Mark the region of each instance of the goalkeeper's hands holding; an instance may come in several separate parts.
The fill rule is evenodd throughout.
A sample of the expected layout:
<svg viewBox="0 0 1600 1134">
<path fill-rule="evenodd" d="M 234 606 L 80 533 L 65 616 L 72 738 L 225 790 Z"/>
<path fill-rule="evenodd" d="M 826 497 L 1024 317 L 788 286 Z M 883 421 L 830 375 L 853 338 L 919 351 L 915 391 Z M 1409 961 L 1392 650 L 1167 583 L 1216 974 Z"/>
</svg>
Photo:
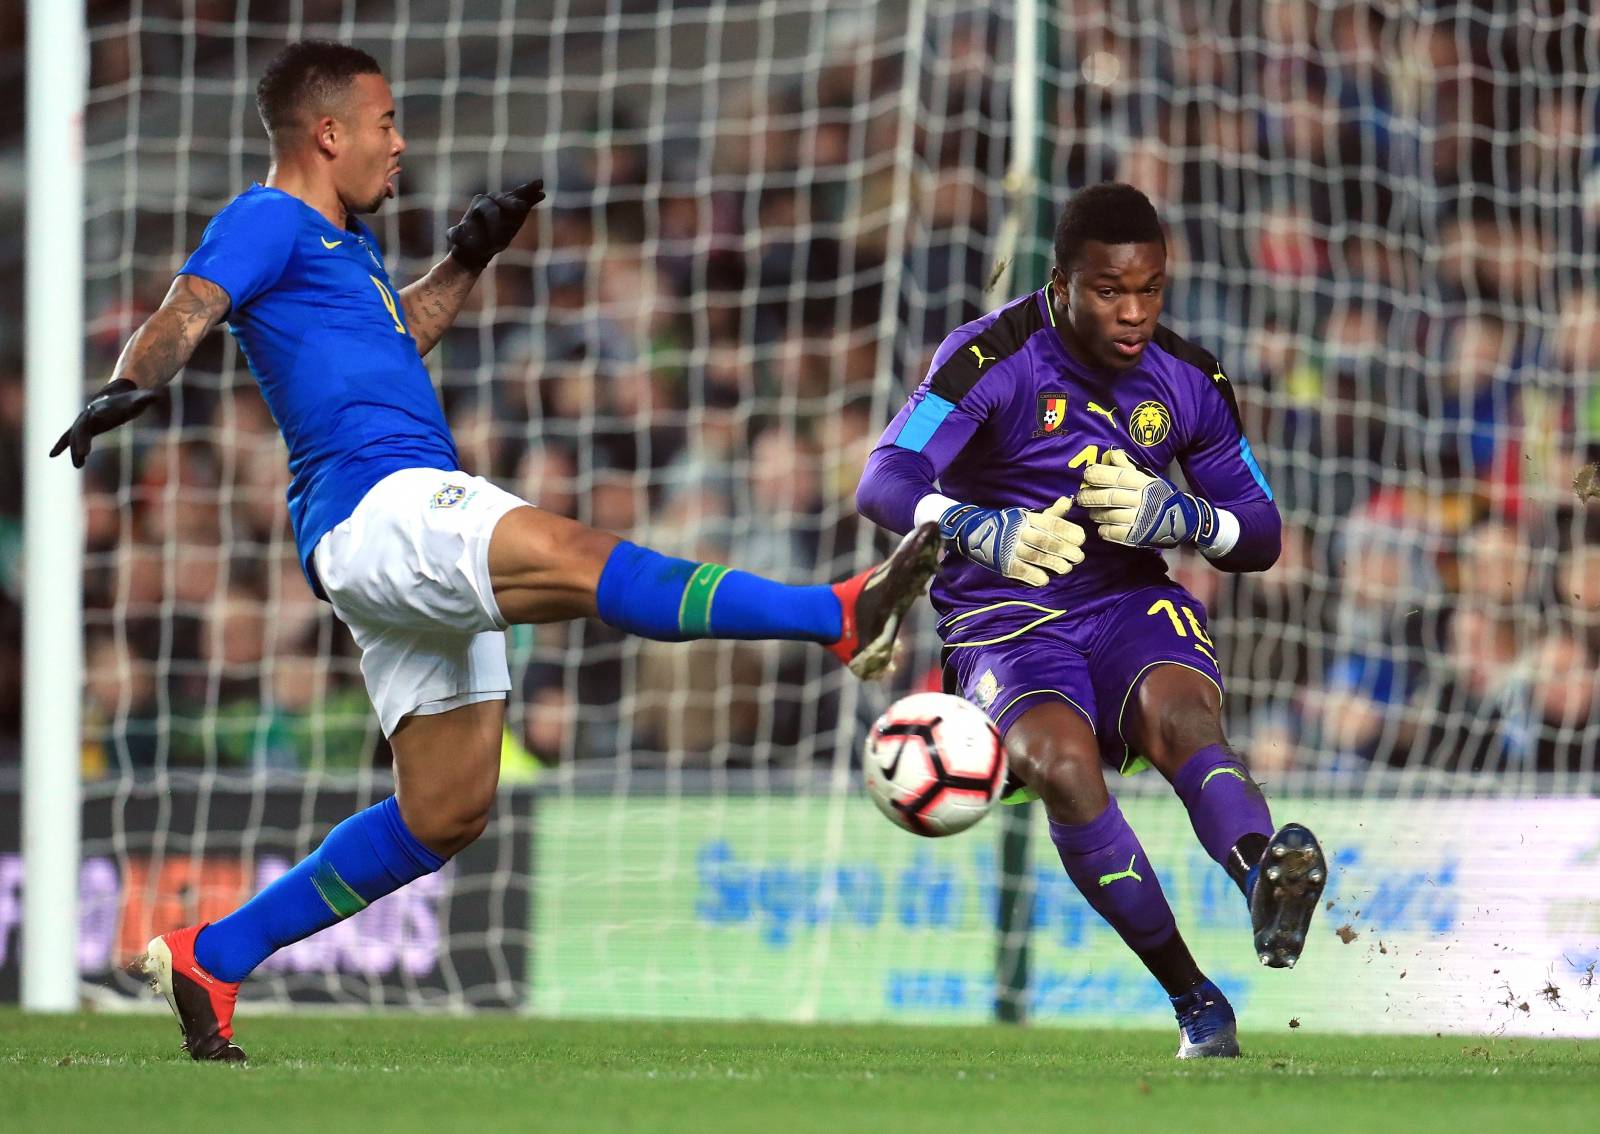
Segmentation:
<svg viewBox="0 0 1600 1134">
<path fill-rule="evenodd" d="M 1142 469 L 1121 449 L 1106 450 L 1098 463 L 1086 466 L 1077 500 L 1087 511 L 1103 540 L 1135 547 L 1170 548 L 1185 544 L 1195 545 L 1204 551 L 1215 541 L 1219 529 L 1217 509 L 1204 499 L 1182 491 L 1166 478 Z"/>
<path fill-rule="evenodd" d="M 447 231 L 447 242 L 451 257 L 464 267 L 475 273 L 481 273 L 493 257 L 503 251 L 517 235 L 533 207 L 545 198 L 542 180 L 535 180 L 509 190 L 493 194 L 478 194 L 473 198 L 461 220 Z"/>
<path fill-rule="evenodd" d="M 52 458 L 69 449 L 73 466 L 83 468 L 90 452 L 93 438 L 135 418 L 152 404 L 165 398 L 165 390 L 142 388 L 126 378 L 117 378 L 109 382 L 96 393 L 54 445 L 49 454 Z"/>
<path fill-rule="evenodd" d="M 1084 528 L 1065 518 L 1074 500 L 1064 496 L 1042 512 L 1018 507 L 990 508 L 958 503 L 948 508 L 939 519 L 940 532 L 965 557 L 1007 577 L 1037 588 L 1046 585 L 1052 577 L 1064 575 L 1083 560 Z"/>
</svg>

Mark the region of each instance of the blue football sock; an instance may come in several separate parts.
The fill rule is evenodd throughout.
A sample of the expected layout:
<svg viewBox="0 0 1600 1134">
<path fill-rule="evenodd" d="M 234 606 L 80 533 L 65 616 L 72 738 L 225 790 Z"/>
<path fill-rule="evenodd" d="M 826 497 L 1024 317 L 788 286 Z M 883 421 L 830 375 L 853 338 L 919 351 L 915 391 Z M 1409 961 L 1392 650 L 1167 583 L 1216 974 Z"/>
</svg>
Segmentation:
<svg viewBox="0 0 1600 1134">
<path fill-rule="evenodd" d="M 313 853 L 258 893 L 239 909 L 202 930 L 195 941 L 195 960 L 212 975 L 223 981 L 240 981 L 273 952 L 348 917 L 418 877 L 438 870 L 446 861 L 418 842 L 404 824 L 395 797 L 391 796 L 335 826 Z"/>
<path fill-rule="evenodd" d="M 741 571 L 670 557 L 625 541 L 615 548 L 602 570 L 596 594 L 599 617 L 607 624 L 643 637 L 665 641 L 682 641 L 703 638 L 800 640 L 831 643 L 840 639 L 842 623 L 841 604 L 829 585 L 798 586 L 782 584 Z"/>
</svg>

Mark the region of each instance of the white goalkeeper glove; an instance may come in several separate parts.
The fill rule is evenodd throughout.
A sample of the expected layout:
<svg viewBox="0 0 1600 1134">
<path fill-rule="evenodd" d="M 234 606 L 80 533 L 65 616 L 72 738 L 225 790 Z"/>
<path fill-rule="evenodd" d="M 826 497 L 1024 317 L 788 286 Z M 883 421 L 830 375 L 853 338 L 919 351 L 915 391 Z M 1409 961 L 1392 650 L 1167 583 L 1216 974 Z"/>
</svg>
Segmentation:
<svg viewBox="0 0 1600 1134">
<path fill-rule="evenodd" d="M 1102 539 L 1130 546 L 1166 548 L 1192 543 L 1204 551 L 1211 549 L 1219 534 L 1219 515 L 1216 508 L 1201 498 L 1181 491 L 1165 478 L 1142 469 L 1121 449 L 1106 450 L 1099 463 L 1086 466 L 1077 502 L 1086 508 Z"/>
<path fill-rule="evenodd" d="M 1064 518 L 1074 500 L 1064 496 L 1043 512 L 1018 507 L 986 508 L 969 504 L 953 504 L 938 519 L 942 536 L 952 541 L 963 556 L 1007 577 L 1034 587 L 1044 587 L 1051 577 L 1064 575 L 1083 560 L 1084 528 Z"/>
</svg>

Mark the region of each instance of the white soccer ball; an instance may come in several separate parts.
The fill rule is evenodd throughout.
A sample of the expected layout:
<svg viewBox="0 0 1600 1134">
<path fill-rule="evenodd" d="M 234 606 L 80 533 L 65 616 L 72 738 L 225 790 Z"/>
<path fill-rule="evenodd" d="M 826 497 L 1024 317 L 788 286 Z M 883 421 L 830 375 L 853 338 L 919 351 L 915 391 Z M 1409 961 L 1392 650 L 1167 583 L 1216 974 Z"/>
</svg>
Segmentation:
<svg viewBox="0 0 1600 1134">
<path fill-rule="evenodd" d="M 959 697 L 931 692 L 910 695 L 895 702 L 873 725 L 866 740 L 863 763 L 867 791 L 879 809 L 894 823 L 916 834 L 931 837 L 951 835 L 967 829 L 988 813 L 1000 797 L 1006 779 L 1006 758 L 996 726 L 980 709 Z"/>
</svg>

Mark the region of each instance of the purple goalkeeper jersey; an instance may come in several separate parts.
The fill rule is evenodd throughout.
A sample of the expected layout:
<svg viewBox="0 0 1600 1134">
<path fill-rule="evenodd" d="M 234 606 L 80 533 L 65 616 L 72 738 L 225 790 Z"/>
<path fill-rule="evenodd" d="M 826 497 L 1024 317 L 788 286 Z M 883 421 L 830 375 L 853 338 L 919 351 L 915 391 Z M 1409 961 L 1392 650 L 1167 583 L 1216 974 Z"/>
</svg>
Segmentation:
<svg viewBox="0 0 1600 1134">
<path fill-rule="evenodd" d="M 1227 570 L 1263 569 L 1276 558 L 1280 523 L 1270 490 L 1245 438 L 1230 384 L 1214 356 L 1159 326 L 1133 369 L 1114 373 L 1087 366 L 1070 356 L 1058 333 L 1045 289 L 1040 289 L 955 330 L 938 348 L 929 373 L 882 435 L 867 465 L 857 499 L 863 514 L 891 530 L 909 531 L 917 499 L 935 490 L 964 504 L 1041 509 L 1079 490 L 1083 469 L 1109 448 L 1122 448 L 1140 465 L 1161 474 L 1176 462 L 1192 491 L 1241 519 L 1240 539 L 1216 564 Z M 954 553 L 946 555 L 931 593 L 946 641 L 1015 632 L 1037 621 L 1092 609 L 1131 588 L 1160 583 L 1168 576 L 1161 551 L 1103 542 L 1081 507 L 1069 513 L 1088 532 L 1083 563 L 1039 589 L 1012 580 Z"/>
</svg>

